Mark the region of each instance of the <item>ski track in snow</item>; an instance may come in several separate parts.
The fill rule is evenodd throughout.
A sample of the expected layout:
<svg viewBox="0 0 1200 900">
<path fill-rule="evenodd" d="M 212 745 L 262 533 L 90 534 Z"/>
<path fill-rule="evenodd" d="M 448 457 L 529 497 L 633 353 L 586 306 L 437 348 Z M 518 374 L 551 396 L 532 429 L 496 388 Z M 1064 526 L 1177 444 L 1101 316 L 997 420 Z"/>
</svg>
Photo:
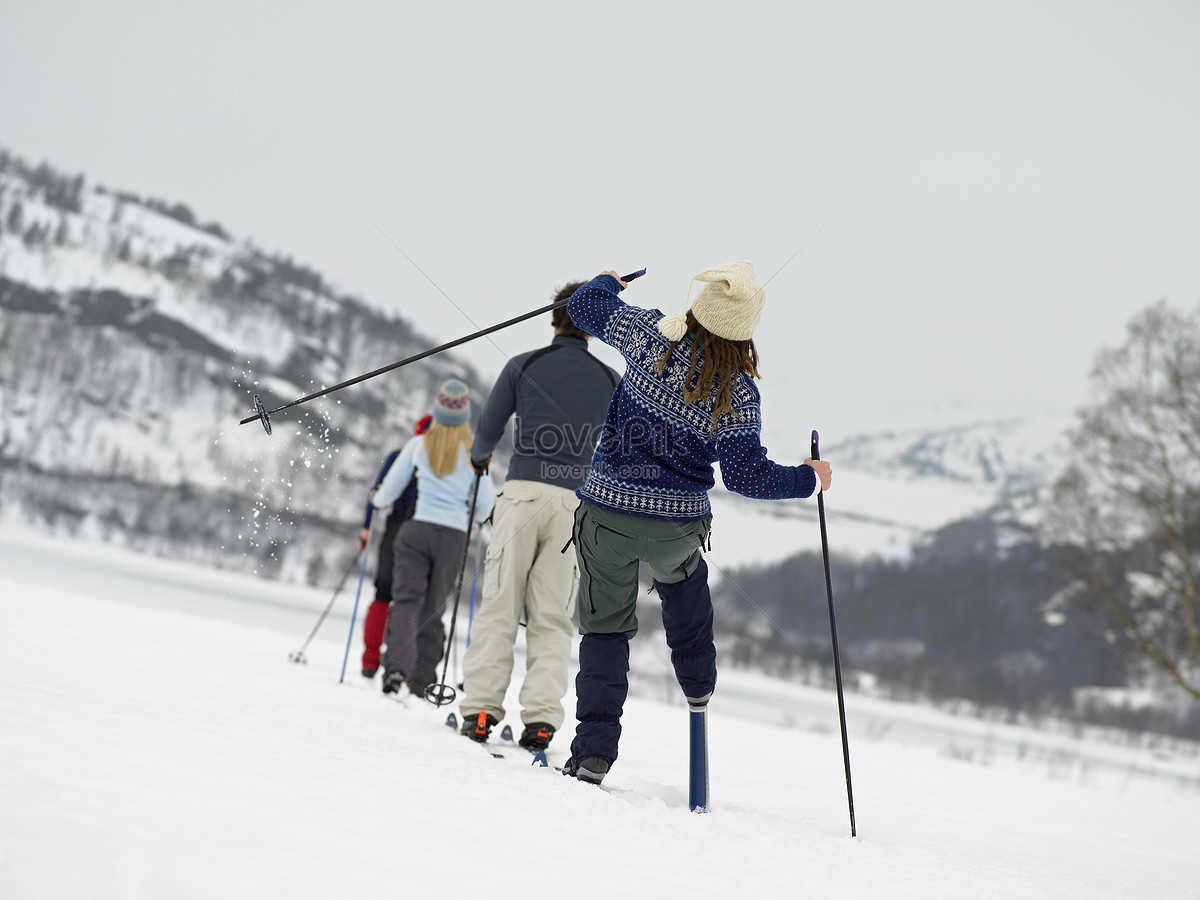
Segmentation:
<svg viewBox="0 0 1200 900">
<path fill-rule="evenodd" d="M 338 683 L 353 597 L 349 592 L 306 651 L 309 665 L 289 665 L 331 594 L 89 546 L 0 531 L 0 898 L 130 898 L 527 897 L 1104 898 L 1196 898 L 1200 879 L 1200 762 L 1078 740 L 1074 752 L 1112 764 L 1054 765 L 1034 755 L 968 759 L 902 728 L 869 728 L 884 703 L 851 695 L 847 699 L 858 838 L 851 839 L 834 698 L 821 697 L 832 716 L 822 728 L 779 708 L 774 723 L 762 720 L 772 704 L 798 704 L 814 690 L 726 669 L 710 712 L 712 813 L 698 816 L 687 810 L 687 712 L 681 701 L 630 698 L 619 760 L 600 790 L 530 765 L 522 750 L 495 761 L 444 726 L 447 711 L 409 698 L 397 704 L 358 674 L 356 634 L 345 683 Z M 894 722 L 929 728 L 938 711 L 886 703 Z M 1037 747 L 1061 738 L 1009 725 L 1005 740 Z M 559 765 L 568 753 L 570 717 L 549 755 Z M 506 720 L 519 727 L 515 686 Z M 657 652 L 645 647 L 633 658 L 635 670 Z M 662 639 L 646 633 L 634 645 Z"/>
</svg>

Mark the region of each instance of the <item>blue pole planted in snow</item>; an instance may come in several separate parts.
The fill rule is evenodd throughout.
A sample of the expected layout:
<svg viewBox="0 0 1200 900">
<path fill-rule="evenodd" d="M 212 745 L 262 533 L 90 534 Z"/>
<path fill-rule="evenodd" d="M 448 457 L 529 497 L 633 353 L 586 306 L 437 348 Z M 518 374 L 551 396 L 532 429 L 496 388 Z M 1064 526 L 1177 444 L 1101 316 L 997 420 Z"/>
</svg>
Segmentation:
<svg viewBox="0 0 1200 900">
<path fill-rule="evenodd" d="M 690 758 L 689 789 L 689 809 L 694 812 L 707 812 L 709 803 L 708 792 L 708 767 L 706 706 L 697 708 L 692 707 L 689 714 L 690 722 Z"/>
<path fill-rule="evenodd" d="M 343 683 L 350 648 L 354 633 L 354 628 L 356 620 L 356 615 L 364 579 L 368 555 L 364 553 L 363 563 L 360 572 L 347 642 L 339 683 Z"/>
</svg>

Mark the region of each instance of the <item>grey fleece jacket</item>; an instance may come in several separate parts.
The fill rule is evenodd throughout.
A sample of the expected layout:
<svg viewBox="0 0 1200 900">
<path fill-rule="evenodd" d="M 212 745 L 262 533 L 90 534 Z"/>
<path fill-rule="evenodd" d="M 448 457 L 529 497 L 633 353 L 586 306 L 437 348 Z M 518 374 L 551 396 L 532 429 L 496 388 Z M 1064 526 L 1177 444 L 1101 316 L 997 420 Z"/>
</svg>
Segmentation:
<svg viewBox="0 0 1200 900">
<path fill-rule="evenodd" d="M 514 452 L 506 478 L 542 482 L 574 490 L 583 483 L 597 445 L 609 403 L 620 376 L 589 353 L 585 339 L 557 334 L 550 345 L 512 358 L 506 364 L 480 414 L 471 452 L 472 463 L 481 464 L 489 458 L 502 436 L 508 419 L 515 415 L 513 436 Z"/>
</svg>

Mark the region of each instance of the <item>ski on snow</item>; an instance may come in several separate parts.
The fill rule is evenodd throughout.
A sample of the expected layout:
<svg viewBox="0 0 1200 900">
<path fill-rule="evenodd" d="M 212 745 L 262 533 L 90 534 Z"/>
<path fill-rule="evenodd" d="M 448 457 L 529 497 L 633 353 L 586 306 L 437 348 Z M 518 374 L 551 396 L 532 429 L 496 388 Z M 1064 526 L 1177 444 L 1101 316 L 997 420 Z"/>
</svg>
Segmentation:
<svg viewBox="0 0 1200 900">
<path fill-rule="evenodd" d="M 519 747 L 515 740 L 511 726 L 506 723 L 500 733 L 500 741 L 510 747 Z M 531 765 L 537 767 L 546 767 L 550 765 L 544 750 L 538 750 L 533 753 Z M 483 742 L 476 742 L 494 758 L 501 759 L 505 758 L 505 754 L 497 751 Z M 458 721 L 456 716 L 452 711 L 447 717 L 446 726 L 458 732 Z"/>
</svg>

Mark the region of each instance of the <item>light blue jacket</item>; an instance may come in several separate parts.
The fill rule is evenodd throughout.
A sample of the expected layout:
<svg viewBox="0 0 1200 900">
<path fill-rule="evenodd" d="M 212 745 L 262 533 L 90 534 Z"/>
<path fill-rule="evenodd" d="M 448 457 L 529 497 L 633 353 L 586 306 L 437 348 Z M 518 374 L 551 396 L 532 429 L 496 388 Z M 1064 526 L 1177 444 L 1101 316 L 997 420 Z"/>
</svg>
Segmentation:
<svg viewBox="0 0 1200 900">
<path fill-rule="evenodd" d="M 475 476 L 466 446 L 460 444 L 455 470 L 440 478 L 434 475 L 424 448 L 424 435 L 412 438 L 404 447 L 388 472 L 371 502 L 376 509 L 388 508 L 400 496 L 413 474 L 417 474 L 419 486 L 414 520 L 440 525 L 462 531 L 468 531 L 467 519 Z M 489 475 L 485 475 L 480 479 L 476 510 L 476 521 L 481 522 L 487 519 L 495 502 L 496 492 Z"/>
</svg>

